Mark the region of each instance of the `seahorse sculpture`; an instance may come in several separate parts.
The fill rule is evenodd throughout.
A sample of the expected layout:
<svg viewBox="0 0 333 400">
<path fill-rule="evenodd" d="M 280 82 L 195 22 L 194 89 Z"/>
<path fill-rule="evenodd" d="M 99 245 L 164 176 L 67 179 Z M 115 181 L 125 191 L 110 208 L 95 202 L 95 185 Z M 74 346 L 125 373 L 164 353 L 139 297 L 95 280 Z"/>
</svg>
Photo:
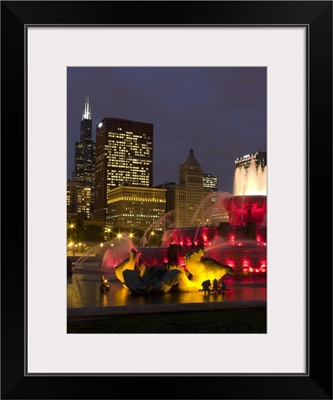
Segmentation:
<svg viewBox="0 0 333 400">
<path fill-rule="evenodd" d="M 204 257 L 204 249 L 201 248 L 195 251 L 187 253 L 185 257 L 185 262 L 186 270 L 179 266 L 172 265 L 154 266 L 143 266 L 137 267 L 136 262 L 137 251 L 132 248 L 129 258 L 125 260 L 115 268 L 115 275 L 132 294 L 138 294 L 142 295 L 146 294 L 163 293 L 171 291 L 179 291 L 184 292 L 201 290 L 202 284 L 205 280 L 221 279 L 225 274 L 236 275 L 235 271 L 229 266 L 221 264 L 213 258 Z"/>
<path fill-rule="evenodd" d="M 185 257 L 185 265 L 187 270 L 191 273 L 192 277 L 192 281 L 200 286 L 204 281 L 208 280 L 212 282 L 216 279 L 218 281 L 226 275 L 236 276 L 236 274 L 233 268 L 227 265 L 223 265 L 213 258 L 205 257 L 205 252 L 203 247 L 192 253 L 187 253 Z"/>
<path fill-rule="evenodd" d="M 123 284 L 125 280 L 123 275 L 124 271 L 131 270 L 129 271 L 134 271 L 137 262 L 137 257 L 140 253 L 135 249 L 133 247 L 130 251 L 130 255 L 129 258 L 127 258 L 117 266 L 114 269 L 115 274 L 119 281 L 120 280 Z"/>
</svg>

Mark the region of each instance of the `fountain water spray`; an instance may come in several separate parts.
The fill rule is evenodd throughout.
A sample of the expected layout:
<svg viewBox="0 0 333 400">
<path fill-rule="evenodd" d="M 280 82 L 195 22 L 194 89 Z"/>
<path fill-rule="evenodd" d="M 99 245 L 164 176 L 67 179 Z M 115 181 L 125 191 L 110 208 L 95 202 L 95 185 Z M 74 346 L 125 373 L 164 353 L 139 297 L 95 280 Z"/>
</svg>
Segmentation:
<svg viewBox="0 0 333 400">
<path fill-rule="evenodd" d="M 267 183 L 266 185 L 267 173 L 267 165 L 263 168 L 262 165 L 256 166 L 256 162 L 254 158 L 252 158 L 247 169 L 244 165 L 236 168 L 234 176 L 234 196 L 251 195 L 266 195 Z"/>
<path fill-rule="evenodd" d="M 161 217 L 148 226 L 148 227 L 144 233 L 139 244 L 139 247 L 143 247 L 147 246 L 151 237 L 151 234 L 148 239 L 147 236 L 149 232 L 153 232 L 157 227 L 161 227 L 162 223 L 164 225 L 164 229 L 168 227 L 170 227 L 171 223 L 167 223 L 167 219 L 173 216 L 174 214 L 174 210 L 170 210 L 165 214 Z"/>
<path fill-rule="evenodd" d="M 168 220 L 173 217 L 174 210 L 168 212 L 148 226 L 137 247 L 140 253 L 138 266 L 155 267 L 175 266 L 186 269 L 185 260 L 186 255 L 195 251 L 200 247 L 204 247 L 206 256 L 214 259 L 223 265 L 230 265 L 238 274 L 242 273 L 257 272 L 266 273 L 267 262 L 266 257 L 266 168 L 257 167 L 253 158 L 248 165 L 248 169 L 241 167 L 235 168 L 234 187 L 234 195 L 224 192 L 212 192 L 201 202 L 194 214 L 192 221 L 196 221 L 199 214 L 203 215 L 198 225 L 184 228 L 172 228 Z M 132 240 L 127 234 L 123 235 L 103 244 L 105 252 L 101 262 L 101 267 L 114 268 L 120 264 L 129 257 L 129 252 L 135 247 Z M 165 228 L 159 247 L 147 247 L 150 238 L 149 233 L 164 224 Z M 218 214 L 228 216 L 218 220 Z"/>
</svg>

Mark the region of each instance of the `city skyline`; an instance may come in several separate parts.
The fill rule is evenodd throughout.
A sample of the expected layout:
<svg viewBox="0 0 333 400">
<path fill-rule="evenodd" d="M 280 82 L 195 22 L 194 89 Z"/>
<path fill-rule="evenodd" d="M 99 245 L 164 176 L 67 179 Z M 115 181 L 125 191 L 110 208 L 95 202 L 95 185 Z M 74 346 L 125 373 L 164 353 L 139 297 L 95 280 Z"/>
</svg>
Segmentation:
<svg viewBox="0 0 333 400">
<path fill-rule="evenodd" d="M 74 166 L 74 151 L 75 143 L 80 137 L 80 126 L 84 104 L 85 96 L 89 94 L 92 122 L 92 140 L 96 142 L 96 126 L 104 117 L 121 118 L 150 123 L 154 124 L 153 179 L 153 186 L 167 182 L 179 182 L 179 167 L 186 159 L 191 147 L 204 172 L 218 176 L 219 190 L 232 193 L 235 163 L 235 159 L 243 155 L 259 151 L 266 151 L 266 68 L 260 67 L 81 67 L 69 67 L 67 77 L 67 179 L 71 179 Z"/>
</svg>

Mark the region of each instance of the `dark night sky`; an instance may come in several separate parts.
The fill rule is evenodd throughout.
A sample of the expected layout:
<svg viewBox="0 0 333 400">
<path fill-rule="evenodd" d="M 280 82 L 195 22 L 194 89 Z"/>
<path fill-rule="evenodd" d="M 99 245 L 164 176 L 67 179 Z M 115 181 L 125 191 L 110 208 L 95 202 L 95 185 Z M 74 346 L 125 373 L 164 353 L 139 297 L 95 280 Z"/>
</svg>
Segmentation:
<svg viewBox="0 0 333 400">
<path fill-rule="evenodd" d="M 185 161 L 191 147 L 204 172 L 219 176 L 219 190 L 233 194 L 234 161 L 237 157 L 257 151 L 266 151 L 266 68 L 262 67 L 104 67 L 68 67 L 67 72 L 68 95 L 67 101 L 67 175 L 71 178 L 74 162 L 74 142 L 80 138 L 80 127 L 85 95 L 89 94 L 92 113 L 93 139 L 95 141 L 96 126 L 103 117 L 121 118 L 152 123 L 154 127 L 154 149 L 153 156 L 154 186 L 169 181 L 179 182 L 179 165 Z"/>
</svg>

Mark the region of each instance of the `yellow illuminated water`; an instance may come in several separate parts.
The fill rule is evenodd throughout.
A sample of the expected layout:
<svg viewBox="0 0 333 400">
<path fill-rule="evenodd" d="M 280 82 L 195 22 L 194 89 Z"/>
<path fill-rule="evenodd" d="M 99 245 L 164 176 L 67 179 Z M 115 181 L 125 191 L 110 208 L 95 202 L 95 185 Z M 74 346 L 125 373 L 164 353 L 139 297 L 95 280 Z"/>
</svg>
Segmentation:
<svg viewBox="0 0 333 400">
<path fill-rule="evenodd" d="M 123 306 L 153 304 L 172 304 L 214 302 L 247 301 L 266 301 L 266 278 L 262 277 L 232 277 L 224 278 L 228 288 L 224 293 L 215 295 L 211 294 L 205 295 L 203 291 L 179 292 L 169 292 L 162 295 L 145 296 L 133 295 L 115 277 L 112 269 L 88 268 L 81 267 L 76 270 L 73 275 L 67 278 L 67 308 L 97 307 Z M 109 280 L 110 286 L 110 290 L 105 293 L 100 292 L 101 276 L 103 273 Z"/>
</svg>

